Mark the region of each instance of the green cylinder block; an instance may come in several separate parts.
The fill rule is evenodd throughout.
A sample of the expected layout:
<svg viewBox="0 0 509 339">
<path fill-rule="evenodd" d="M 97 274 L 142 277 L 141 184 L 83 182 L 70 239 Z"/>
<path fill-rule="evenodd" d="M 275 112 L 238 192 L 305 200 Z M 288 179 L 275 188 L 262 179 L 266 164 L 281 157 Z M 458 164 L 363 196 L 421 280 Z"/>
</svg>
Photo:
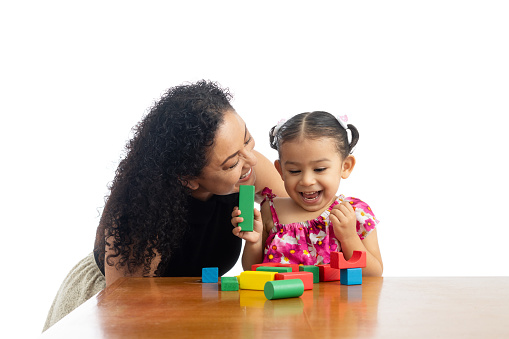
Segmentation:
<svg viewBox="0 0 509 339">
<path fill-rule="evenodd" d="M 289 280 L 279 280 L 269 281 L 265 284 L 264 289 L 264 293 L 267 299 L 271 300 L 276 299 L 290 298 L 295 297 L 299 297 L 303 294 L 304 290 L 304 285 L 301 279 L 291 279 Z"/>
</svg>

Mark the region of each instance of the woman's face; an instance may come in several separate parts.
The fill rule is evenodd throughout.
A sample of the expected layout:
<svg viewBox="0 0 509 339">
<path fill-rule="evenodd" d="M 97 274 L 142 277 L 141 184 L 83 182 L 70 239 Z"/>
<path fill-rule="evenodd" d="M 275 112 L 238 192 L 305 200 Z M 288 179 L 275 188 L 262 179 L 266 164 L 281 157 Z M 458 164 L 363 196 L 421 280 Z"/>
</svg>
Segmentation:
<svg viewBox="0 0 509 339">
<path fill-rule="evenodd" d="M 254 185 L 256 178 L 254 168 L 257 162 L 257 159 L 253 152 L 255 142 L 248 130 L 245 123 L 239 115 L 234 110 L 229 110 L 224 115 L 224 120 L 217 130 L 213 145 L 208 153 L 209 160 L 198 179 L 190 180 L 188 186 L 193 190 L 192 196 L 201 200 L 206 200 L 213 195 L 226 195 L 239 191 L 239 185 Z"/>
</svg>

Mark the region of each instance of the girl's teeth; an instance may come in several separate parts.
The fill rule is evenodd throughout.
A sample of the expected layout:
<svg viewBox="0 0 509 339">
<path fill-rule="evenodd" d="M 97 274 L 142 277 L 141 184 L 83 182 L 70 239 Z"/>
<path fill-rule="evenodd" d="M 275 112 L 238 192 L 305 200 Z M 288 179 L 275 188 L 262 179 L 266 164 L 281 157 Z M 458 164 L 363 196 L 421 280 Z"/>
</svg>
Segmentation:
<svg viewBox="0 0 509 339">
<path fill-rule="evenodd" d="M 303 192 L 301 193 L 304 199 L 307 200 L 311 200 L 316 199 L 319 195 L 319 191 L 314 191 L 316 192 Z"/>
</svg>

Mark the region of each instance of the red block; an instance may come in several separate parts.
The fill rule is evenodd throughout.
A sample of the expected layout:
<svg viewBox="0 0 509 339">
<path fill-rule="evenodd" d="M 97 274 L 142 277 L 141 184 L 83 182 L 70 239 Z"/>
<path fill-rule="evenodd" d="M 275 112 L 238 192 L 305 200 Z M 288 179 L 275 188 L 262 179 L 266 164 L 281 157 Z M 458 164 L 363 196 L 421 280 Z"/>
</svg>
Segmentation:
<svg viewBox="0 0 509 339">
<path fill-rule="evenodd" d="M 362 268 L 366 267 L 366 251 L 354 251 L 352 257 L 347 261 L 346 261 L 342 252 L 330 252 L 330 265 L 332 268 L 339 269 Z"/>
<path fill-rule="evenodd" d="M 302 271 L 300 272 L 276 273 L 275 278 L 275 280 L 281 280 L 298 279 L 302 280 L 302 281 L 304 285 L 304 290 L 312 290 L 313 288 L 313 272 L 308 272 Z"/>
<path fill-rule="evenodd" d="M 331 265 L 327 264 L 325 265 L 316 265 L 319 267 L 319 271 L 320 281 L 340 281 L 340 269 L 336 269 L 331 267 Z"/>
<path fill-rule="evenodd" d="M 251 269 L 252 271 L 256 271 L 257 267 L 263 266 L 272 267 L 277 267 L 282 264 L 276 263 L 263 263 L 259 264 L 256 264 L 252 265 Z"/>
</svg>

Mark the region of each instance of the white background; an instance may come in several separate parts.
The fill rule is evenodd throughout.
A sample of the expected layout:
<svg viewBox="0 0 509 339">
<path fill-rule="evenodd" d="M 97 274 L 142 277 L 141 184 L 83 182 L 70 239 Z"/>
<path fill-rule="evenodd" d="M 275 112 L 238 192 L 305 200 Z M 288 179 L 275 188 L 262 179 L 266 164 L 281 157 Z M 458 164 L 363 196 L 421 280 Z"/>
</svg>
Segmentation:
<svg viewBox="0 0 509 339">
<path fill-rule="evenodd" d="M 352 176 L 341 184 L 340 192 L 368 201 L 381 223 L 378 229 L 386 276 L 507 276 L 508 196 L 507 162 L 509 95 L 509 7 L 505 1 L 255 1 L 177 1 L 171 2 L 89 1 L 77 2 L 35 1 L 1 2 L 0 7 L 0 47 L 1 255 L 2 333 L 13 331 L 11 337 L 37 337 L 54 296 L 69 269 L 92 250 L 96 228 L 107 191 L 131 129 L 168 87 L 204 78 L 214 80 L 231 89 L 235 97 L 233 105 L 247 122 L 261 152 L 273 161 L 277 153 L 268 147 L 268 131 L 281 117 L 315 109 L 347 114 L 360 131 L 360 141 L 355 153 L 358 163 Z"/>
</svg>

